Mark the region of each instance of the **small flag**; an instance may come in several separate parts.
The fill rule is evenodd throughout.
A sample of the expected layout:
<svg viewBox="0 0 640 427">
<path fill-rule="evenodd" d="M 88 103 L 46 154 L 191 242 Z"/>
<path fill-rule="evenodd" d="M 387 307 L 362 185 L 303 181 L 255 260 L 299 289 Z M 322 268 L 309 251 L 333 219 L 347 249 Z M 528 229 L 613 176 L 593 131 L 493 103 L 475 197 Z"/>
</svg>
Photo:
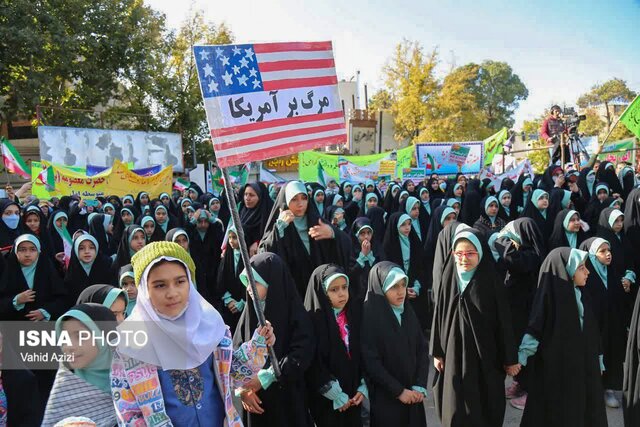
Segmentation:
<svg viewBox="0 0 640 427">
<path fill-rule="evenodd" d="M 495 154 L 501 154 L 505 142 L 508 138 L 508 131 L 506 127 L 503 127 L 500 131 L 489 137 L 483 141 L 484 147 L 485 156 L 484 161 L 484 165 L 491 165 Z"/>
<path fill-rule="evenodd" d="M 283 178 L 274 173 L 270 172 L 268 169 L 264 168 L 264 164 L 261 164 L 259 180 L 264 183 L 282 183 L 287 181 Z"/>
<path fill-rule="evenodd" d="M 327 174 L 322 165 L 320 161 L 318 161 L 318 182 L 324 186 L 326 188 L 328 183 L 331 181 L 335 181 L 335 179 L 328 174 Z"/>
<path fill-rule="evenodd" d="M 40 172 L 36 178 L 39 183 L 43 184 L 48 192 L 55 190 L 54 168 L 50 165 L 45 165 L 41 172 Z"/>
<path fill-rule="evenodd" d="M 637 96 L 633 102 L 627 107 L 621 116 L 620 120 L 636 137 L 640 138 L 640 96 Z"/>
<path fill-rule="evenodd" d="M 237 168 L 232 167 L 228 168 L 229 176 L 231 180 L 231 183 L 236 185 L 242 187 L 248 182 L 249 177 L 249 173 L 251 169 L 251 163 L 248 163 L 241 165 Z"/>
<path fill-rule="evenodd" d="M 9 141 L 4 138 L 1 139 L 2 149 L 2 155 L 5 169 L 9 172 L 20 175 L 23 179 L 31 179 L 30 168 L 26 164 L 18 152 L 15 148 Z"/>
<path fill-rule="evenodd" d="M 189 188 L 191 184 L 188 180 L 181 178 L 177 178 L 176 182 L 174 183 L 173 188 L 179 191 L 183 191 Z"/>
</svg>

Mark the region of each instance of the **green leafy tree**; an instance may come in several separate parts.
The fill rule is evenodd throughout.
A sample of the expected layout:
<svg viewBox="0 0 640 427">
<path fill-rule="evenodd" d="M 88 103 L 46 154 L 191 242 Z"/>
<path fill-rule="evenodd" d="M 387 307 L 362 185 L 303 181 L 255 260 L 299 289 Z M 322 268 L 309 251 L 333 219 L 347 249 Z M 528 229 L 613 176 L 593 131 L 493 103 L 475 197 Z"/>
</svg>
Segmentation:
<svg viewBox="0 0 640 427">
<path fill-rule="evenodd" d="M 145 62 L 145 52 L 155 49 L 161 40 L 159 36 L 164 27 L 164 16 L 144 5 L 143 0 L 95 0 L 41 1 L 14 0 L 2 3 L 0 14 L 0 96 L 5 98 L 2 108 L 2 116 L 8 121 L 20 117 L 33 117 L 36 105 L 41 104 L 58 108 L 53 110 L 43 110 L 48 124 L 94 126 L 99 122 L 97 115 L 69 113 L 69 108 L 91 108 L 102 106 L 103 110 L 109 108 L 109 101 L 117 101 L 118 94 L 127 89 L 120 84 L 126 72 L 135 63 Z"/>
<path fill-rule="evenodd" d="M 630 102 L 635 98 L 636 93 L 630 89 L 624 80 L 618 78 L 614 78 L 604 83 L 594 85 L 591 90 L 578 98 L 577 103 L 579 107 L 584 109 L 601 105 L 605 107 L 606 132 L 608 132 L 616 119 L 609 104 L 614 101 L 623 101 Z"/>
<path fill-rule="evenodd" d="M 369 101 L 368 106 L 369 110 L 373 111 L 386 110 L 391 109 L 393 104 L 393 100 L 391 95 L 388 91 L 384 89 L 380 89 L 373 95 Z"/>
<path fill-rule="evenodd" d="M 585 111 L 586 118 L 587 119 L 580 123 L 579 132 L 585 135 L 590 136 L 596 136 L 601 135 L 606 124 L 600 117 L 594 109 L 590 108 Z"/>
<path fill-rule="evenodd" d="M 439 87 L 438 81 L 435 75 L 435 68 L 437 64 L 438 54 L 436 50 L 426 54 L 420 43 L 404 40 L 396 46 L 393 55 L 383 68 L 383 75 L 388 93 L 391 99 L 391 110 L 395 118 L 395 135 L 397 139 L 416 139 L 424 124 L 431 116 L 431 107 L 437 95 Z"/>
<path fill-rule="evenodd" d="M 540 138 L 537 139 L 530 142 L 532 150 L 527 153 L 527 157 L 530 161 L 536 173 L 542 173 L 548 166 L 550 162 L 550 158 L 549 151 L 545 149 L 547 146 L 546 142 Z M 537 119 L 523 122 L 522 131 L 527 135 L 538 135 L 542 123 L 547 114 L 545 114 Z"/>
</svg>

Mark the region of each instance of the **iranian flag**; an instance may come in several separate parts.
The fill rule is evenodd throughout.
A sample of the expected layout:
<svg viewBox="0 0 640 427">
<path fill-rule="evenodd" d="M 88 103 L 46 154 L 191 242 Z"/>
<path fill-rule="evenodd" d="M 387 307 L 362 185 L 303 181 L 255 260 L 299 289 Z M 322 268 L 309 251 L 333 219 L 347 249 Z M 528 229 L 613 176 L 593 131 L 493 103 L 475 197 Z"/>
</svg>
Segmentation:
<svg viewBox="0 0 640 427">
<path fill-rule="evenodd" d="M 37 181 L 45 186 L 46 190 L 50 192 L 55 189 L 54 168 L 50 165 L 46 165 L 36 178 Z"/>
<path fill-rule="evenodd" d="M 26 164 L 18 152 L 12 144 L 10 144 L 8 140 L 2 138 L 1 145 L 2 143 L 2 155 L 5 169 L 9 172 L 20 175 L 23 179 L 31 179 L 30 168 Z"/>
<path fill-rule="evenodd" d="M 188 180 L 182 178 L 178 178 L 175 183 L 174 182 L 173 188 L 179 191 L 183 191 L 189 188 L 191 184 Z"/>
</svg>

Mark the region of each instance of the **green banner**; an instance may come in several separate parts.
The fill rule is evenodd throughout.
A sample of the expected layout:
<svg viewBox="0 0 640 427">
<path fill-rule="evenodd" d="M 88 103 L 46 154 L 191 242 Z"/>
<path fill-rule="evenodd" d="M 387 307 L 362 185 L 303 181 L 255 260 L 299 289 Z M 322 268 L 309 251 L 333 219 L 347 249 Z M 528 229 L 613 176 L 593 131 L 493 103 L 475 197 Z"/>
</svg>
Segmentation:
<svg viewBox="0 0 640 427">
<path fill-rule="evenodd" d="M 495 154 L 502 154 L 502 151 L 504 144 L 508 137 L 508 131 L 506 127 L 505 127 L 493 135 L 489 137 L 483 141 L 484 145 L 485 154 L 484 159 L 484 165 L 491 165 L 493 158 Z"/>
<path fill-rule="evenodd" d="M 640 139 L 640 96 L 637 96 L 633 102 L 629 105 L 620 117 L 620 121 L 635 135 Z"/>
<path fill-rule="evenodd" d="M 360 166 L 365 166 L 383 160 L 388 160 L 392 152 L 362 156 L 354 155 L 343 155 L 341 156 L 312 151 L 299 152 L 299 178 L 304 181 L 316 181 L 318 178 L 318 162 L 320 162 L 325 173 L 334 177 L 339 177 L 338 158 L 343 158 L 350 162 Z M 397 170 L 400 171 L 404 168 L 410 168 L 414 154 L 414 145 L 396 151 Z"/>
<path fill-rule="evenodd" d="M 599 160 L 605 160 L 616 163 L 624 161 L 625 162 L 633 163 L 633 156 L 635 156 L 635 137 L 622 140 L 609 142 L 604 145 L 602 150 L 598 157 Z"/>
</svg>

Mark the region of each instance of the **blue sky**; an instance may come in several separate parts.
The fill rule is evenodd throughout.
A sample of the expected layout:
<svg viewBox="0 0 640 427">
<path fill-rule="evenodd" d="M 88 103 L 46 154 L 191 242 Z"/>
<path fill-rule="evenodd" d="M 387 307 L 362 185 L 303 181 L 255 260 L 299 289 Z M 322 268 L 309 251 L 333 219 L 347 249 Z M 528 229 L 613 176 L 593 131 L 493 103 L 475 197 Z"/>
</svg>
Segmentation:
<svg viewBox="0 0 640 427">
<path fill-rule="evenodd" d="M 571 104 L 594 84 L 616 77 L 626 79 L 632 89 L 640 92 L 640 50 L 634 41 L 640 40 L 637 29 L 640 25 L 640 0 L 531 1 L 461 0 L 455 2 L 426 0 L 323 0 L 319 1 L 299 0 L 247 0 L 243 2 L 194 0 L 192 7 L 204 10 L 207 19 L 215 23 L 226 22 L 235 34 L 237 42 L 333 40 L 338 77 L 348 79 L 360 70 L 362 84 L 367 83 L 370 95 L 383 86 L 381 69 L 397 43 L 404 38 L 419 41 L 428 51 L 436 47 L 440 53 L 439 74 L 444 75 L 452 66 L 491 59 L 508 62 L 530 90 L 529 98 L 516 110 L 516 128 L 525 120 L 535 118 L 554 102 Z M 175 0 L 144 0 L 148 4 L 166 14 L 169 26 L 177 28 L 189 12 L 189 5 Z"/>
</svg>

